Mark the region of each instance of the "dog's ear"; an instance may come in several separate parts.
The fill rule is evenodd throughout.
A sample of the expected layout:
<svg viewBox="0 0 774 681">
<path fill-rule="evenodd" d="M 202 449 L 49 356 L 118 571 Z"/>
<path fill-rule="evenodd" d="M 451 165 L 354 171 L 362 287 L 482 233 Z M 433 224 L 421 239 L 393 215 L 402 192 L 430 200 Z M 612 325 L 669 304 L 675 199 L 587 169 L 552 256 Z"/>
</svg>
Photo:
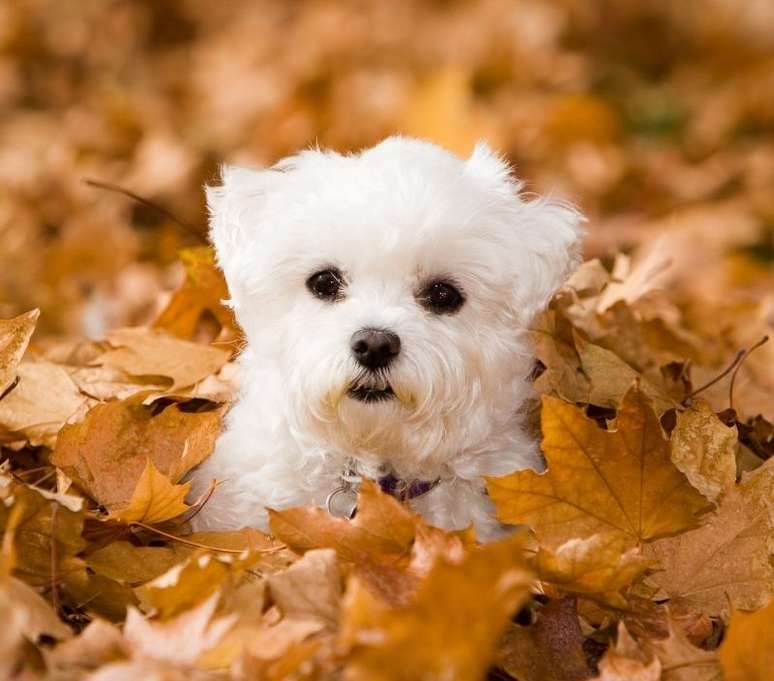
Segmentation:
<svg viewBox="0 0 774 681">
<path fill-rule="evenodd" d="M 479 142 L 466 163 L 466 172 L 486 183 L 487 187 L 505 199 L 508 205 L 507 212 L 511 215 L 508 226 L 511 246 L 510 261 L 513 267 L 514 286 L 513 307 L 519 314 L 529 318 L 545 307 L 580 261 L 580 249 L 585 219 L 570 203 L 542 197 L 526 200 L 520 193 L 523 183 L 514 176 L 508 162 L 496 153 L 485 142 Z"/>
<path fill-rule="evenodd" d="M 242 251 L 255 228 L 254 220 L 248 219 L 268 189 L 267 175 L 270 171 L 223 165 L 220 171 L 220 185 L 205 186 L 207 205 L 209 213 L 209 233 L 216 252 L 218 263 L 228 276 L 238 255 Z"/>
</svg>

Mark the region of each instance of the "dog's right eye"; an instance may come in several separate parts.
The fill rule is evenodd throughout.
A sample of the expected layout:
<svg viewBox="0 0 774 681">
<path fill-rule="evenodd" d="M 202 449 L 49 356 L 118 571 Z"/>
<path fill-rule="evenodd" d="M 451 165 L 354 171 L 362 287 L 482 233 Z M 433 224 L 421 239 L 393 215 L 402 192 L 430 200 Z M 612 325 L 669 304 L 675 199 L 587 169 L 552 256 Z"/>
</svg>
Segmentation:
<svg viewBox="0 0 774 681">
<path fill-rule="evenodd" d="M 306 282 L 306 286 L 314 296 L 320 299 L 330 301 L 335 301 L 342 298 L 343 278 L 340 272 L 336 269 L 326 269 L 312 275 Z"/>
</svg>

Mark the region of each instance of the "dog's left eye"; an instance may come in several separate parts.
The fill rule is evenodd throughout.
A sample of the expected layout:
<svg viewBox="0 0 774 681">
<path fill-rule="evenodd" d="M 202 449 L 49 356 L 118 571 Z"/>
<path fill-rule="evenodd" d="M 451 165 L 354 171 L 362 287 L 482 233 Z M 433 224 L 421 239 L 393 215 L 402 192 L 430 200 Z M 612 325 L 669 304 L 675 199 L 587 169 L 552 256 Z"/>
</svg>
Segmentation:
<svg viewBox="0 0 774 681">
<path fill-rule="evenodd" d="M 336 269 L 326 269 L 312 275 L 306 282 L 306 286 L 314 296 L 323 300 L 333 301 L 341 299 L 341 290 L 343 287 L 343 279 L 341 273 Z"/>
<path fill-rule="evenodd" d="M 435 281 L 427 285 L 419 297 L 419 302 L 429 310 L 438 314 L 451 314 L 457 311 L 462 306 L 465 301 L 463 294 L 451 283 L 444 281 Z"/>
</svg>

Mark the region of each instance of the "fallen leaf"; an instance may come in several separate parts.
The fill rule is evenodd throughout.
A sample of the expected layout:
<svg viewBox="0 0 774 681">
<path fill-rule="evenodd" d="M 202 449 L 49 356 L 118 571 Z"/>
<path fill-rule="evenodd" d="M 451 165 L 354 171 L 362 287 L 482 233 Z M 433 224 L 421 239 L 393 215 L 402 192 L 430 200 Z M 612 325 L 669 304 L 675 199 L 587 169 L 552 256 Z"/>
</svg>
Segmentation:
<svg viewBox="0 0 774 681">
<path fill-rule="evenodd" d="M 170 546 L 137 546 L 126 541 L 113 541 L 107 545 L 84 556 L 84 561 L 90 569 L 99 574 L 132 587 L 137 586 L 151 581 L 184 560 L 190 552 L 188 548 L 177 543 Z"/>
<path fill-rule="evenodd" d="M 768 606 L 754 613 L 748 613 L 736 611 L 732 614 L 727 633 L 719 649 L 718 654 L 725 681 L 770 681 L 772 669 L 774 669 L 774 599 Z"/>
<path fill-rule="evenodd" d="M 674 627 L 670 619 L 669 637 L 665 639 L 652 639 L 648 641 L 648 646 L 659 660 L 662 668 L 661 681 L 712 681 L 720 678 L 720 671 L 717 654 L 713 651 L 704 650 L 693 645 L 684 633 L 678 628 Z"/>
<path fill-rule="evenodd" d="M 220 429 L 221 411 L 217 410 L 195 413 L 184 412 L 178 404 L 171 404 L 155 415 L 153 409 L 137 403 L 137 397 L 124 401 L 101 404 L 92 409 L 81 423 L 71 425 L 62 429 L 51 459 L 53 464 L 61 468 L 78 486 L 99 503 L 112 510 L 128 504 L 146 465 L 147 459 L 151 459 L 158 470 L 175 482 L 209 455 Z"/>
<path fill-rule="evenodd" d="M 592 595 L 615 607 L 625 607 L 626 601 L 620 591 L 630 585 L 648 569 L 652 562 L 643 558 L 639 549 L 631 546 L 627 537 L 619 534 L 598 534 L 582 539 L 570 539 L 552 552 L 543 548 L 539 549 L 534 560 L 534 568 L 539 578 L 567 592 Z"/>
<path fill-rule="evenodd" d="M 705 401 L 698 400 L 693 406 L 678 414 L 676 425 L 672 433 L 672 460 L 676 467 L 684 473 L 693 486 L 711 501 L 715 501 L 722 492 L 731 488 L 736 480 L 736 454 L 738 433 L 735 428 L 724 425 Z"/>
<path fill-rule="evenodd" d="M 214 618 L 219 596 L 217 591 L 198 606 L 179 615 L 173 619 L 162 622 L 150 621 L 134 608 L 129 608 L 124 629 L 124 638 L 133 657 L 147 658 L 160 662 L 188 667 L 194 666 L 198 660 L 217 644 L 235 623 L 236 616 L 230 615 Z"/>
<path fill-rule="evenodd" d="M 592 681 L 661 681 L 661 665 L 659 659 L 648 654 L 636 643 L 627 630 L 623 622 L 619 622 L 617 639 L 615 645 L 609 648 L 599 663 L 599 675 Z"/>
<path fill-rule="evenodd" d="M 280 511 L 270 509 L 269 517 L 272 534 L 295 550 L 303 552 L 316 548 L 333 548 L 343 560 L 354 562 L 364 558 L 369 559 L 385 555 L 398 556 L 408 556 L 415 534 L 417 520 L 408 510 L 392 497 L 381 492 L 373 482 L 367 480 L 361 485 L 358 496 L 358 512 L 352 521 L 331 516 L 326 510 L 316 507 L 293 508 Z"/>
<path fill-rule="evenodd" d="M 684 530 L 695 525 L 695 514 L 706 506 L 706 502 L 671 463 L 669 441 L 665 438 L 649 400 L 633 387 L 622 401 L 613 430 L 604 431 L 580 409 L 553 397 L 543 396 L 542 426 L 544 438 L 542 444 L 548 466 L 547 472 L 539 474 L 527 469 L 505 477 L 487 479 L 489 492 L 497 507 L 498 518 L 503 522 L 528 525 L 534 529 L 541 544 L 553 550 L 573 538 L 587 538 L 597 533 L 622 535 L 632 545 Z"/>
<path fill-rule="evenodd" d="M 774 460 L 769 460 L 765 465 L 743 478 L 741 483 L 722 496 L 717 510 L 708 515 L 700 528 L 676 536 L 659 540 L 645 547 L 645 556 L 659 561 L 660 570 L 648 578 L 670 598 L 707 614 L 727 616 L 729 612 L 729 602 L 738 608 L 755 609 L 766 603 L 774 589 L 774 567 L 772 563 L 774 524 L 772 520 L 771 500 L 774 496 Z"/>
<path fill-rule="evenodd" d="M 17 376 L 17 368 L 32 336 L 40 313 L 38 308 L 9 320 L 0 320 L 0 399 L 4 396 L 10 387 L 15 383 Z"/>
<path fill-rule="evenodd" d="M 19 381 L 15 388 L 0 400 L 0 442 L 28 442 L 32 445 L 42 445 L 51 446 L 57 438 L 58 433 L 65 423 L 75 419 L 87 406 L 88 398 L 79 391 L 63 367 L 46 361 L 23 361 L 17 368 Z"/>
<path fill-rule="evenodd" d="M 477 680 L 482 678 L 494 657 L 497 643 L 511 615 L 528 597 L 532 574 L 524 562 L 524 537 L 519 534 L 474 550 L 458 565 L 439 560 L 422 582 L 412 602 L 405 607 L 393 607 L 367 589 L 357 577 L 351 578 L 344 599 L 339 644 L 346 653 L 346 678 L 362 680 L 438 679 Z"/>
<path fill-rule="evenodd" d="M 61 672 L 72 672 L 77 673 L 93 670 L 111 662 L 127 657 L 128 651 L 118 628 L 102 619 L 95 619 L 76 637 L 58 644 L 51 650 L 45 652 L 46 661 L 49 667 Z"/>
<path fill-rule="evenodd" d="M 500 645 L 499 664 L 509 675 L 522 681 L 585 681 L 590 678 L 591 674 L 582 646 L 584 640 L 578 620 L 574 598 L 564 598 L 559 600 L 551 600 L 539 610 L 536 621 L 528 626 L 510 625 Z"/>
<path fill-rule="evenodd" d="M 268 585 L 273 600 L 286 617 L 316 617 L 330 625 L 335 625 L 338 620 L 342 586 L 336 553 L 331 549 L 310 550 L 298 561 L 283 572 L 268 577 Z"/>
<path fill-rule="evenodd" d="M 133 376 L 153 377 L 162 376 L 171 379 L 170 391 L 194 385 L 220 370 L 230 357 L 231 352 L 219 348 L 190 342 L 171 336 L 161 331 L 142 328 L 128 328 L 111 331 L 107 336 L 107 340 L 114 348 L 99 357 L 96 361 L 103 366 L 114 368 Z"/>
<path fill-rule="evenodd" d="M 127 506 L 116 510 L 107 515 L 106 520 L 126 523 L 139 522 L 150 525 L 158 524 L 179 516 L 188 511 L 191 507 L 184 502 L 190 487 L 190 482 L 181 485 L 172 483 L 169 478 L 158 471 L 152 460 L 148 458 L 142 474 Z"/>
<path fill-rule="evenodd" d="M 60 640 L 66 640 L 72 636 L 72 632 L 59 618 L 49 603 L 45 600 L 31 587 L 20 580 L 13 577 L 5 577 L 0 584 L 0 588 L 3 592 L 3 596 L 15 611 L 15 615 L 21 632 L 27 639 L 34 643 L 42 636 L 47 636 Z"/>
</svg>

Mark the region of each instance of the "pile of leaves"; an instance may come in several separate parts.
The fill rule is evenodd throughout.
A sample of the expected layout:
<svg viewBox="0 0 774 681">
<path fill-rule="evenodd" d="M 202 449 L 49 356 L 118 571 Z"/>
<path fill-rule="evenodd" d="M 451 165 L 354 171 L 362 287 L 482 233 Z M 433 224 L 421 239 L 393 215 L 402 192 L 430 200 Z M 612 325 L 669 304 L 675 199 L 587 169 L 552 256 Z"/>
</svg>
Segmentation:
<svg viewBox="0 0 774 681">
<path fill-rule="evenodd" d="M 699 335 L 655 283 L 653 255 L 634 260 L 621 256 L 610 271 L 595 259 L 585 263 L 535 324 L 534 339 L 539 361 L 535 384 L 541 400 L 533 409 L 548 467 L 544 474 L 522 471 L 486 482 L 501 521 L 520 527 L 500 541 L 479 545 L 471 529 L 449 532 L 430 526 L 368 481 L 362 485 L 355 520 L 337 519 L 318 507 L 272 511 L 270 535 L 248 528 L 239 531 L 192 533 L 188 523 L 217 488 L 188 505 L 185 475 L 209 454 L 236 386 L 233 362 L 240 334 L 220 302 L 224 285 L 206 248 L 185 252 L 187 276 L 152 326 L 115 330 L 99 343 L 34 337 L 36 310 L 0 323 L 0 498 L 0 610 L 6 623 L 0 634 L 2 678 L 71 679 L 466 679 L 679 681 L 764 680 L 774 665 L 774 430 L 763 415 L 743 419 L 726 401 L 740 361 L 768 348 L 750 348 L 708 387 L 692 383 L 710 339 Z M 750 379 L 731 388 L 732 401 L 757 388 Z"/>
</svg>

